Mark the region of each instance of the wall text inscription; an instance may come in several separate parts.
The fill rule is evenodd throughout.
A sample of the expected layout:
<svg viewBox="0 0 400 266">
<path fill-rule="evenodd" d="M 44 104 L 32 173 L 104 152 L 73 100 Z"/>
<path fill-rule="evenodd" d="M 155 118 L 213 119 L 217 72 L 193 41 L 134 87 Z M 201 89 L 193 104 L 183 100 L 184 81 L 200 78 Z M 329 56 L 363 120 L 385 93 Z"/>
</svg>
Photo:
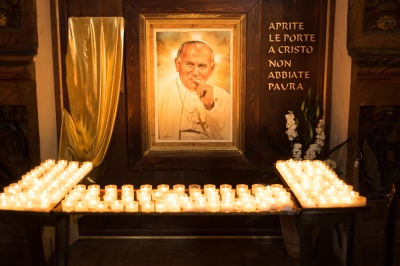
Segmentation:
<svg viewBox="0 0 400 266">
<path fill-rule="evenodd" d="M 270 33 L 268 36 L 269 43 L 268 48 L 268 54 L 282 55 L 279 60 L 268 60 L 268 65 L 270 70 L 268 74 L 268 90 L 304 90 L 304 87 L 301 81 L 312 78 L 309 70 L 290 70 L 293 66 L 293 60 L 290 55 L 301 54 L 308 55 L 314 52 L 314 47 L 313 45 L 316 41 L 316 35 L 312 33 L 307 33 L 303 32 L 305 29 L 304 22 L 271 22 L 268 28 Z M 285 68 L 284 70 L 280 70 L 279 68 Z M 276 67 L 276 71 L 272 69 Z"/>
</svg>

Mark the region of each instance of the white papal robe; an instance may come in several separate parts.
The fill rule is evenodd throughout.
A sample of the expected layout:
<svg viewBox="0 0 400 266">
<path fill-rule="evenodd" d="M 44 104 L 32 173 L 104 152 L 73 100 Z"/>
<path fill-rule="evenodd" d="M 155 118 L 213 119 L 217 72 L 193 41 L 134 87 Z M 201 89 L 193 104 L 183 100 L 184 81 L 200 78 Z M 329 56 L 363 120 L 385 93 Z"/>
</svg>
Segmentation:
<svg viewBox="0 0 400 266">
<path fill-rule="evenodd" d="M 158 133 L 158 140 L 231 140 L 231 95 L 221 88 L 213 85 L 213 92 L 214 106 L 211 110 L 207 110 L 196 93 L 187 89 L 179 78 L 167 79 L 158 82 L 156 89 L 157 113 L 156 124 L 156 129 Z"/>
</svg>

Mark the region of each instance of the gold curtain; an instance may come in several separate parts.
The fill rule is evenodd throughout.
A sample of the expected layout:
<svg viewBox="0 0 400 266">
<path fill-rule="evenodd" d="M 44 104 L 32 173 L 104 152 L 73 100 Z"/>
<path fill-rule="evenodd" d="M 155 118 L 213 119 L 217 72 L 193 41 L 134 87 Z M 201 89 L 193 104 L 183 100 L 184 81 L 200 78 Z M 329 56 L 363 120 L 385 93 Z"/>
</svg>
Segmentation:
<svg viewBox="0 0 400 266">
<path fill-rule="evenodd" d="M 59 151 L 59 159 L 81 161 L 92 161 L 94 166 L 100 165 L 106 153 L 112 134 L 117 110 L 122 78 L 124 19 L 120 17 L 71 17 L 68 21 L 68 43 L 66 61 L 67 86 L 70 108 L 70 113 L 63 109 Z"/>
</svg>

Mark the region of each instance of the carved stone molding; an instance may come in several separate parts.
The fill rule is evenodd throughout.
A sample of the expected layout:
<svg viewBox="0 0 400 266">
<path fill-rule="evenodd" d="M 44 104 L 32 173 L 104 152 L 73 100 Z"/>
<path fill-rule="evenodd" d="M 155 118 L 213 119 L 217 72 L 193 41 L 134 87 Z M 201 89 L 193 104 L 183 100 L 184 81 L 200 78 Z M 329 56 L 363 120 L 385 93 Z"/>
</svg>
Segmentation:
<svg viewBox="0 0 400 266">
<path fill-rule="evenodd" d="M 400 46 L 399 42 L 400 36 L 400 0 L 349 0 L 348 19 L 347 45 L 350 56 L 383 55 L 381 56 L 393 55 L 400 56 Z"/>
<path fill-rule="evenodd" d="M 392 82 L 400 82 L 400 57 L 361 57 L 359 58 L 355 58 L 353 61 L 356 70 L 355 74 L 357 82 L 361 81 Z"/>
<path fill-rule="evenodd" d="M 363 154 L 363 158 L 361 166 L 360 177 L 360 190 L 361 194 L 366 195 L 370 199 L 385 199 L 393 184 L 400 180 L 400 105 L 395 106 L 364 106 L 360 107 L 360 120 L 359 145 Z"/>
<path fill-rule="evenodd" d="M 37 55 L 38 40 L 37 25 L 36 0 L 0 0 L 0 55 Z"/>
<path fill-rule="evenodd" d="M 348 135 L 353 140 L 348 144 L 347 157 L 347 164 L 346 177 L 350 184 L 353 180 L 353 172 L 354 154 L 359 149 L 368 153 L 368 162 L 373 164 L 374 158 L 374 154 L 378 149 L 373 150 L 368 148 L 374 145 L 371 141 L 374 137 L 378 138 L 386 138 L 385 129 L 379 128 L 382 124 L 387 122 L 388 118 L 375 123 L 375 127 L 370 127 L 364 131 L 373 121 L 384 115 L 387 117 L 393 112 L 395 120 L 399 118 L 400 91 L 399 87 L 400 81 L 400 58 L 395 56 L 359 56 L 352 59 L 352 73 L 349 110 Z M 386 189 L 391 186 L 386 184 L 375 190 L 365 189 L 367 185 L 362 185 L 361 179 L 365 177 L 360 177 L 360 186 L 363 191 L 364 195 L 370 194 L 369 197 L 374 198 L 378 198 L 386 192 Z M 368 177 L 369 181 L 365 182 L 376 182 L 378 174 L 376 172 L 373 177 Z M 388 156 L 392 153 L 388 150 L 384 150 Z M 366 144 L 365 136 L 368 135 L 368 145 Z M 389 107 L 381 111 L 379 107 Z M 392 111 L 393 107 L 397 107 L 396 112 Z M 398 120 L 394 126 L 398 128 Z M 370 121 L 366 121 L 367 117 Z M 389 174 L 384 175 L 389 177 Z"/>
<path fill-rule="evenodd" d="M 21 24 L 21 5 L 20 0 L 0 0 L 0 29 L 6 29 L 8 28 L 12 29 L 16 29 L 20 28 Z"/>
<path fill-rule="evenodd" d="M 31 57 L 25 57 L 3 56 L 5 57 L 0 56 L 0 80 L 25 80 L 23 79 L 35 80 L 35 69 L 33 61 Z"/>
<path fill-rule="evenodd" d="M 364 29 L 367 31 L 374 30 L 387 31 L 391 31 L 400 29 L 399 20 L 400 22 L 400 1 L 396 0 L 366 0 L 365 5 L 365 10 Z"/>
<path fill-rule="evenodd" d="M 28 79 L 13 80 L 15 79 L 3 80 L 0 79 L 0 133 L 0 175 L 3 179 L 5 176 L 12 177 L 21 173 L 26 170 L 25 167 L 31 168 L 40 164 L 40 148 L 37 107 L 36 86 L 36 82 Z M 17 167 L 19 164 L 20 168 Z"/>
<path fill-rule="evenodd" d="M 28 140 L 29 138 L 28 133 L 26 107 L 24 106 L 20 106 L 0 105 L 0 189 L 20 179 L 20 176 L 29 170 L 29 145 Z"/>
</svg>

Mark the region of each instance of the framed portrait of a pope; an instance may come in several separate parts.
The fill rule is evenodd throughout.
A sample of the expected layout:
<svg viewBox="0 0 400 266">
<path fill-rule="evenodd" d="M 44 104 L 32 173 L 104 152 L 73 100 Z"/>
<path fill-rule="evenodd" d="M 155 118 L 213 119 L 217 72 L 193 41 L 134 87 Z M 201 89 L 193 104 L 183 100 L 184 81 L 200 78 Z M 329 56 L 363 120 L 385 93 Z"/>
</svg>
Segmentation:
<svg viewBox="0 0 400 266">
<path fill-rule="evenodd" d="M 149 143 L 150 149 L 207 149 L 237 149 L 240 123 L 239 106 L 240 93 L 239 86 L 241 79 L 239 63 L 241 55 L 240 42 L 240 19 L 228 19 L 221 17 L 210 16 L 186 17 L 176 17 L 172 16 L 148 21 L 146 34 L 148 58 L 147 92 L 148 112 Z"/>
</svg>

